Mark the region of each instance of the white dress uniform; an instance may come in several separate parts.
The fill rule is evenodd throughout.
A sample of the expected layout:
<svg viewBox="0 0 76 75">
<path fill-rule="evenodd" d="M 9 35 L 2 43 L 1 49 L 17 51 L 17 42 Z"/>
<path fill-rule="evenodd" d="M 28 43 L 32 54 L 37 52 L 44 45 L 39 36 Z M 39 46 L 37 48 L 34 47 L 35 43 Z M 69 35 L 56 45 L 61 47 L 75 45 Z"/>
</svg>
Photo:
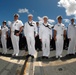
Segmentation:
<svg viewBox="0 0 76 75">
<path fill-rule="evenodd" d="M 76 42 L 76 28 L 75 24 L 71 25 L 71 23 L 68 27 L 68 38 L 71 38 L 71 42 L 70 40 L 68 50 L 67 54 L 75 54 L 75 50 Z"/>
<path fill-rule="evenodd" d="M 17 21 L 13 21 L 11 25 L 11 38 L 13 46 L 14 51 L 13 55 L 16 55 L 16 57 L 19 53 L 19 36 L 14 35 L 15 30 L 20 30 L 20 27 L 24 26 L 23 25 L 22 21 L 20 20 L 15 20 Z"/>
<path fill-rule="evenodd" d="M 64 30 L 66 30 L 65 25 L 61 23 L 60 25 L 59 23 L 54 26 L 54 31 L 55 29 L 57 33 L 56 36 L 56 40 L 57 38 L 56 43 L 56 58 L 61 57 L 62 57 L 63 45 L 64 42 L 63 41 L 64 37 L 63 39 Z"/>
<path fill-rule="evenodd" d="M 52 28 L 51 30 L 52 26 L 48 23 L 44 24 L 43 22 L 40 26 L 39 35 L 39 39 L 43 40 L 42 41 L 42 45 L 43 55 L 44 56 L 48 57 L 50 53 L 50 39 L 52 39 Z"/>
<path fill-rule="evenodd" d="M 28 46 L 28 51 L 29 55 L 30 55 L 34 56 L 36 52 L 35 49 L 35 36 L 37 36 L 37 31 L 36 22 L 32 21 L 30 22 L 26 22 L 24 28 L 24 34 L 26 38 Z"/>
<path fill-rule="evenodd" d="M 3 53 L 6 54 L 7 52 L 7 47 L 6 42 L 7 44 L 6 35 L 7 30 L 8 32 L 8 27 L 7 26 L 3 26 L 1 29 L 1 40 L 3 49 Z"/>
</svg>

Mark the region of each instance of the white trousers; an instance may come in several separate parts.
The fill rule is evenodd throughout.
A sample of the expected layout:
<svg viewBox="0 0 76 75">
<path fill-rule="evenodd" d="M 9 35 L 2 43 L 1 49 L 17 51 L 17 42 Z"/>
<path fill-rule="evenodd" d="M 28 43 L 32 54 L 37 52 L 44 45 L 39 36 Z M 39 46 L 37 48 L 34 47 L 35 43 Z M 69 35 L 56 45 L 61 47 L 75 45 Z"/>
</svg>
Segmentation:
<svg viewBox="0 0 76 75">
<path fill-rule="evenodd" d="M 7 49 L 6 42 L 7 44 L 6 35 L 2 35 L 1 38 L 2 45 L 3 49 L 3 53 L 7 53 Z"/>
<path fill-rule="evenodd" d="M 19 36 L 14 35 L 14 33 L 11 33 L 11 38 L 14 51 L 13 54 L 19 54 Z"/>
<path fill-rule="evenodd" d="M 58 56 L 62 55 L 63 49 L 63 36 L 59 35 L 57 35 L 56 40 L 57 38 L 56 43 L 56 56 Z"/>
<path fill-rule="evenodd" d="M 75 50 L 76 44 L 76 39 L 75 41 L 76 38 L 71 38 L 71 42 L 70 40 L 68 49 L 67 54 L 75 54 Z"/>
<path fill-rule="evenodd" d="M 50 53 L 50 40 L 47 36 L 47 38 L 42 38 L 42 46 L 43 56 L 47 56 L 48 57 Z"/>
<path fill-rule="evenodd" d="M 35 38 L 32 36 L 28 36 L 26 37 L 28 48 L 28 52 L 29 54 L 34 56 L 36 52 L 35 47 Z"/>
</svg>

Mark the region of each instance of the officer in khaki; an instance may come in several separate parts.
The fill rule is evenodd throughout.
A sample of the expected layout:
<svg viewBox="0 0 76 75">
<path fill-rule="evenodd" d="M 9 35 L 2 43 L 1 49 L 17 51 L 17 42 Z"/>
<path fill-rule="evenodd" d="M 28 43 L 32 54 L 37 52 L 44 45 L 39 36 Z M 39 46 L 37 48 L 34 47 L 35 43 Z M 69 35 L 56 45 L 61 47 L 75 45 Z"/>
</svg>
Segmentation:
<svg viewBox="0 0 76 75">
<path fill-rule="evenodd" d="M 19 35 L 22 31 L 23 27 L 23 24 L 21 20 L 18 20 L 19 16 L 18 14 L 14 14 L 14 20 L 11 24 L 11 38 L 13 46 L 14 51 L 12 55 L 13 56 L 18 56 L 19 52 Z"/>
<path fill-rule="evenodd" d="M 7 44 L 6 46 L 7 41 L 8 29 L 8 27 L 6 25 L 6 21 L 3 21 L 3 24 L 1 28 L 1 39 L 3 50 L 3 52 L 1 53 L 6 54 L 7 52 Z"/>
<path fill-rule="evenodd" d="M 57 19 L 58 19 L 58 23 L 54 26 L 54 39 L 56 42 L 56 58 L 61 58 L 62 57 L 63 45 L 64 41 L 63 43 L 66 33 L 66 29 L 65 26 L 62 22 L 62 16 L 58 16 Z"/>
</svg>

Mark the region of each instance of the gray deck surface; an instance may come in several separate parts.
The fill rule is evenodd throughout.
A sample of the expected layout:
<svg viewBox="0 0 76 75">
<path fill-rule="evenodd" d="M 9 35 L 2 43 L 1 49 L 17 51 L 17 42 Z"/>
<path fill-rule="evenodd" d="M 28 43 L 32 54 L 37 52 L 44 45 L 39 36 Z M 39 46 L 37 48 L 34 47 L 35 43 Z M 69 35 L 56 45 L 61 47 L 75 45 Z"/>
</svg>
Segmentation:
<svg viewBox="0 0 76 75">
<path fill-rule="evenodd" d="M 13 52 L 13 50 L 8 50 L 8 51 L 7 55 L 5 55 L 1 54 L 2 53 L 2 49 L 0 49 L 0 70 L 0 75 L 19 75 L 23 65 L 24 65 L 25 60 L 25 56 L 24 55 L 25 51 L 24 50 L 20 50 L 20 53 L 18 57 L 11 57 L 11 55 Z"/>
<path fill-rule="evenodd" d="M 49 59 L 43 59 L 41 58 L 42 54 L 42 51 L 39 51 L 37 54 L 37 56 L 35 60 L 34 58 L 32 62 L 32 59 L 30 63 L 31 64 L 29 69 L 28 74 L 24 74 L 27 75 L 76 75 L 76 55 L 66 56 L 67 52 L 65 49 L 63 52 L 63 57 L 60 59 L 56 59 L 55 56 L 55 50 L 51 51 L 50 54 Z"/>
</svg>

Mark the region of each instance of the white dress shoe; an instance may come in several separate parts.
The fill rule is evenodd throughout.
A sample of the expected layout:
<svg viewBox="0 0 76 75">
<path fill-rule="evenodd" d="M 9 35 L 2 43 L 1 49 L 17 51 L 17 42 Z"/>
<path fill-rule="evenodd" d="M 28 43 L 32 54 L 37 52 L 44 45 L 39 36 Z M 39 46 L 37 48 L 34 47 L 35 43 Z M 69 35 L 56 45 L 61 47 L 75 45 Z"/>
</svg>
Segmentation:
<svg viewBox="0 0 76 75">
<path fill-rule="evenodd" d="M 15 56 L 14 52 L 12 55 L 13 56 Z"/>
<path fill-rule="evenodd" d="M 58 56 L 55 57 L 58 58 Z"/>
<path fill-rule="evenodd" d="M 62 55 L 58 56 L 61 58 L 62 58 Z"/>
<path fill-rule="evenodd" d="M 18 56 L 18 54 L 15 54 L 15 56 Z"/>
</svg>

